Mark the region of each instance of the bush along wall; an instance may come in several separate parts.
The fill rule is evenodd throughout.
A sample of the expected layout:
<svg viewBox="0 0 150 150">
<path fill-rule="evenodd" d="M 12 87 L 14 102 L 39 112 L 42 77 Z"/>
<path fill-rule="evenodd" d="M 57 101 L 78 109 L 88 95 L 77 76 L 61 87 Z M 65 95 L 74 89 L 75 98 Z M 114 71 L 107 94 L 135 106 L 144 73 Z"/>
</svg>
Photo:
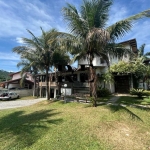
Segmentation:
<svg viewBox="0 0 150 150">
<path fill-rule="evenodd" d="M 131 95 L 135 95 L 140 98 L 141 98 L 145 96 L 150 96 L 150 91 L 149 91 L 142 89 L 136 89 L 132 88 L 134 89 L 130 89 L 130 93 Z"/>
<path fill-rule="evenodd" d="M 97 97 L 106 97 L 111 95 L 111 93 L 109 89 L 105 88 L 99 88 L 97 91 Z"/>
</svg>

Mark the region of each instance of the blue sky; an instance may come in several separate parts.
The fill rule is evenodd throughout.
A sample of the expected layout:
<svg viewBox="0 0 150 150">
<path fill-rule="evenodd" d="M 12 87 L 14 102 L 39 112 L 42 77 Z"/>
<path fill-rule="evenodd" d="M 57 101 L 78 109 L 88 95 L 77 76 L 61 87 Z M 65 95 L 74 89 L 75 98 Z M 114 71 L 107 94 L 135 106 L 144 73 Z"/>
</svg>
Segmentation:
<svg viewBox="0 0 150 150">
<path fill-rule="evenodd" d="M 48 30 L 52 28 L 56 28 L 60 31 L 68 32 L 67 27 L 63 19 L 61 12 L 62 7 L 65 6 L 66 2 L 73 4 L 78 7 L 82 4 L 82 0 L 0 0 L 0 69 L 11 71 L 17 71 L 19 70 L 16 66 L 20 59 L 18 55 L 12 52 L 13 48 L 22 44 L 21 37 L 31 38 L 26 29 L 31 30 L 36 36 L 40 36 L 40 25 L 44 30 Z M 114 0 L 113 4 L 110 11 L 110 18 L 108 22 L 108 26 L 118 21 L 126 18 L 137 13 L 145 10 L 150 9 L 150 5 L 149 0 Z M 145 51 L 146 52 L 150 51 L 150 18 L 146 18 L 139 21 L 135 22 L 134 26 L 130 32 L 123 37 L 120 41 L 128 40 L 134 38 L 136 38 L 138 46 L 139 47 L 144 43 L 146 44 Z"/>
</svg>

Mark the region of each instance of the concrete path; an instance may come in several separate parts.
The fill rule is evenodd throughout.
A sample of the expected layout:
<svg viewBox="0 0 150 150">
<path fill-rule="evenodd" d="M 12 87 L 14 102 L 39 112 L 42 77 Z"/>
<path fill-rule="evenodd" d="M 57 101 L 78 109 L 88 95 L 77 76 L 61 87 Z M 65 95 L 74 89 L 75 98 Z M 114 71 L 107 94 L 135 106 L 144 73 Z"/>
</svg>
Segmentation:
<svg viewBox="0 0 150 150">
<path fill-rule="evenodd" d="M 115 104 L 116 102 L 120 97 L 121 96 L 116 96 L 112 97 L 111 99 L 109 99 L 107 103 Z"/>
<path fill-rule="evenodd" d="M 29 106 L 44 100 L 47 98 L 37 98 L 39 99 L 25 100 L 18 100 L 4 101 L 0 101 L 0 110 L 5 109 L 16 108 L 20 107 Z"/>
</svg>

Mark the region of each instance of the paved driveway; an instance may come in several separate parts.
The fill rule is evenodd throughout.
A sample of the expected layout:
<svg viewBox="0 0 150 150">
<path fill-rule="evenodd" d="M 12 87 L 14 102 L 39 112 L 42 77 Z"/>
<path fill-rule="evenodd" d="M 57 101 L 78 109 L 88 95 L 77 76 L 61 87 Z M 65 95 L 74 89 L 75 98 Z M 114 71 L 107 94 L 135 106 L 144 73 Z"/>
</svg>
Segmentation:
<svg viewBox="0 0 150 150">
<path fill-rule="evenodd" d="M 0 101 L 0 110 L 5 109 L 16 108 L 20 107 L 29 106 L 44 100 L 47 98 L 37 98 L 39 99 L 36 99 L 32 100 L 34 99 L 30 100 L 18 100 L 4 101 Z"/>
</svg>

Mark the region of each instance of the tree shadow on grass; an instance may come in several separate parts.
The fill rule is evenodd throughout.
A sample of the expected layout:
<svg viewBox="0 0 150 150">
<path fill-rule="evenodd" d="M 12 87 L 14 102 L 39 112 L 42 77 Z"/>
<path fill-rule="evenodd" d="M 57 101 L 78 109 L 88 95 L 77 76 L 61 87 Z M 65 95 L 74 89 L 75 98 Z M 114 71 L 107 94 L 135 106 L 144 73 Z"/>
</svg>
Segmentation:
<svg viewBox="0 0 150 150">
<path fill-rule="evenodd" d="M 137 97 L 125 96 L 121 96 L 123 97 L 119 98 L 117 102 L 127 105 L 133 105 L 134 104 L 139 105 L 143 105 L 142 103 L 146 103 L 144 105 L 149 105 L 150 105 L 150 101 L 148 97 L 139 98 Z"/>
<path fill-rule="evenodd" d="M 143 123 L 143 121 L 138 115 L 131 111 L 126 107 L 119 104 L 117 105 L 109 105 L 108 107 L 111 111 L 115 112 L 123 110 L 125 112 L 130 115 L 130 116 L 134 121 L 136 119 L 142 121 Z"/>
<path fill-rule="evenodd" d="M 143 122 L 143 120 L 136 114 L 127 108 L 127 105 L 125 105 L 121 103 L 113 103 L 115 104 L 111 103 L 100 103 L 102 104 L 98 104 L 98 106 L 105 106 L 113 112 L 122 111 L 122 110 L 128 114 L 129 114 L 132 119 L 135 120 L 135 119 L 139 120 Z M 141 105 L 130 105 L 128 106 L 133 107 L 141 110 L 150 111 L 150 108 L 142 106 L 143 105 L 139 106 Z"/>
<path fill-rule="evenodd" d="M 21 149 L 30 147 L 32 145 L 39 139 L 48 131 L 51 124 L 56 124 L 56 125 L 62 122 L 64 120 L 60 119 L 52 119 L 52 117 L 60 113 L 58 113 L 52 112 L 55 110 L 45 110 L 41 111 L 37 111 L 26 115 L 24 111 L 18 111 L 10 114 L 1 118 L 0 123 L 0 128 L 1 134 L 0 132 L 0 137 L 4 142 L 5 140 L 7 141 L 12 139 L 12 142 L 6 146 L 5 149 L 13 149 L 11 148 L 17 149 Z"/>
</svg>

